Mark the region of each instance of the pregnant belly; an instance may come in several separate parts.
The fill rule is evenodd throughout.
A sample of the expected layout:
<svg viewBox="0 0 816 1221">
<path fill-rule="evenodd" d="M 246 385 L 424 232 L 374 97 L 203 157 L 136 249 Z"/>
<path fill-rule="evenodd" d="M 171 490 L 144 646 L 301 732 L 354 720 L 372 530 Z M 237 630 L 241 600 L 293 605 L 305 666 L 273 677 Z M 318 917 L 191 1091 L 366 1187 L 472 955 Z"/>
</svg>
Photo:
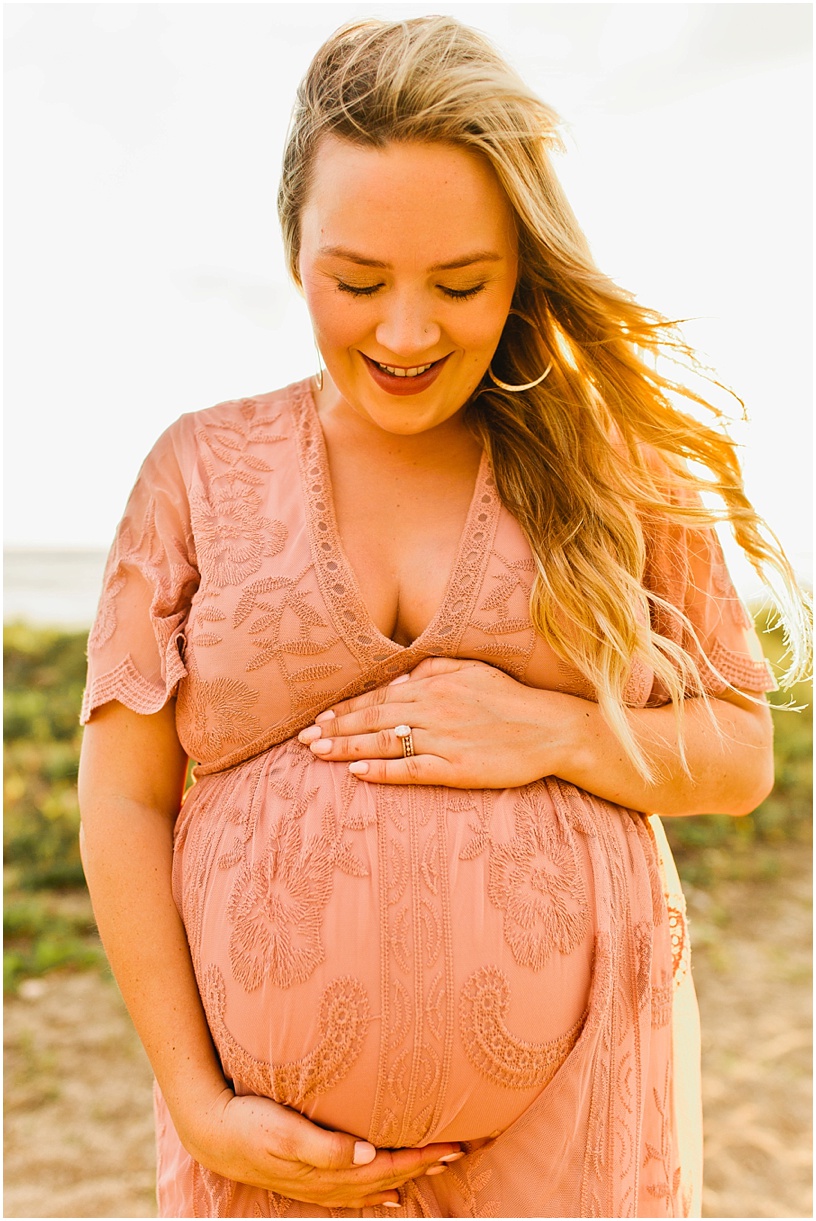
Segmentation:
<svg viewBox="0 0 816 1221">
<path fill-rule="evenodd" d="M 185 922 L 208 1021 L 226 1073 L 239 1093 L 259 1093 L 298 1109 L 326 1127 L 342 1129 L 386 1147 L 489 1137 L 508 1127 L 553 1078 L 580 1036 L 589 994 L 595 928 L 591 872 L 584 838 L 551 800 L 546 782 L 503 792 L 372 786 L 354 780 L 343 766 L 324 763 L 291 741 L 240 767 L 198 783 L 184 805 L 177 832 L 173 887 Z"/>
</svg>

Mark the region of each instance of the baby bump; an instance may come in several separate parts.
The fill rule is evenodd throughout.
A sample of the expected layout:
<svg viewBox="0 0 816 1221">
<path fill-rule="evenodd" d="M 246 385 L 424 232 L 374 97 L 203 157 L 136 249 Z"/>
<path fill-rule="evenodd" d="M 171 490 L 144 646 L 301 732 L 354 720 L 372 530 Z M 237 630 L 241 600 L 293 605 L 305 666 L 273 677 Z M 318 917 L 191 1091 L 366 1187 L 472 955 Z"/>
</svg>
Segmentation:
<svg viewBox="0 0 816 1221">
<path fill-rule="evenodd" d="M 594 931 L 594 899 L 586 843 L 551 802 L 544 782 L 506 793 L 366 785 L 292 741 L 226 774 L 207 778 L 193 789 L 179 820 L 174 878 L 209 1022 L 224 1068 L 239 1092 L 264 1094 L 302 1111 L 317 1122 L 390 1146 L 486 1137 L 507 1128 L 552 1079 L 579 1038 L 589 996 Z"/>
</svg>

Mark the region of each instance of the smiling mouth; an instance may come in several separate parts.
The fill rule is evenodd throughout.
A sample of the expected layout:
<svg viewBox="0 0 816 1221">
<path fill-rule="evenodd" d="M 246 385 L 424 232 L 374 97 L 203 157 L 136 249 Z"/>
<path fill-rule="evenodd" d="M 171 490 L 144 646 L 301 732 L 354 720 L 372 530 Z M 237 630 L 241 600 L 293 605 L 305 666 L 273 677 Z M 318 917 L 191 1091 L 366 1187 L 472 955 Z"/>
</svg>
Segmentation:
<svg viewBox="0 0 816 1221">
<path fill-rule="evenodd" d="M 381 370 L 393 376 L 401 378 L 411 378 L 416 377 L 426 372 L 439 362 L 432 362 L 417 366 L 411 367 L 404 367 L 392 366 L 376 361 L 371 361 Z"/>
</svg>

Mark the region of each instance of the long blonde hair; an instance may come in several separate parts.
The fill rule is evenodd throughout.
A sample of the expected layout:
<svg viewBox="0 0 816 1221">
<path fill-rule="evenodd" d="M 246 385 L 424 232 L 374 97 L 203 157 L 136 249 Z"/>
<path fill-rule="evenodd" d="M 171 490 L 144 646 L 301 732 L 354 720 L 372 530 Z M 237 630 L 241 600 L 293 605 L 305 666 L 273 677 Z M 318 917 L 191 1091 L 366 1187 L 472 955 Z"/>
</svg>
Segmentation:
<svg viewBox="0 0 816 1221">
<path fill-rule="evenodd" d="M 290 271 L 298 282 L 299 224 L 318 144 L 325 133 L 378 149 L 393 142 L 440 141 L 465 147 L 487 157 L 516 213 L 520 271 L 512 311 L 493 361 L 498 377 L 511 384 L 532 382 L 551 361 L 553 370 L 542 384 L 523 393 L 505 393 L 486 376 L 465 414 L 491 459 L 499 494 L 530 542 L 537 569 L 531 600 L 532 622 L 560 656 L 578 667 L 590 684 L 606 717 L 644 777 L 655 778 L 626 718 L 624 690 L 635 660 L 651 668 L 680 716 L 685 695 L 706 696 L 696 652 L 682 644 L 695 636 L 683 612 L 643 586 L 650 523 L 700 529 L 727 520 L 747 558 L 768 588 L 785 626 L 790 662 L 783 686 L 801 678 L 808 664 L 808 603 L 779 544 L 746 498 L 734 443 L 722 430 L 723 413 L 699 393 L 660 370 L 665 354 L 693 369 L 695 357 L 672 324 L 640 304 L 596 268 L 586 241 L 551 165 L 551 152 L 561 148 L 557 114 L 532 93 L 485 39 L 451 17 L 424 17 L 398 22 L 362 20 L 343 26 L 318 51 L 299 89 L 285 153 L 278 205 Z M 673 403 L 678 398 L 712 413 L 713 427 Z M 701 492 L 716 492 L 721 508 L 704 507 Z"/>
</svg>

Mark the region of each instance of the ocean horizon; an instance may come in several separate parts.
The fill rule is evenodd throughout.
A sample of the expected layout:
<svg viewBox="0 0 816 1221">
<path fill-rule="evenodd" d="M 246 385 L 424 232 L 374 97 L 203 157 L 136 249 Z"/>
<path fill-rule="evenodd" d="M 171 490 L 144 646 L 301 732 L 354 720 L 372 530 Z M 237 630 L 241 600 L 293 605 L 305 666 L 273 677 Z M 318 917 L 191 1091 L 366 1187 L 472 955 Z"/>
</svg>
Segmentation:
<svg viewBox="0 0 816 1221">
<path fill-rule="evenodd" d="M 4 550 L 4 623 L 23 622 L 38 626 L 80 631 L 89 629 L 95 617 L 107 555 L 106 548 L 36 548 L 8 547 Z"/>
</svg>

